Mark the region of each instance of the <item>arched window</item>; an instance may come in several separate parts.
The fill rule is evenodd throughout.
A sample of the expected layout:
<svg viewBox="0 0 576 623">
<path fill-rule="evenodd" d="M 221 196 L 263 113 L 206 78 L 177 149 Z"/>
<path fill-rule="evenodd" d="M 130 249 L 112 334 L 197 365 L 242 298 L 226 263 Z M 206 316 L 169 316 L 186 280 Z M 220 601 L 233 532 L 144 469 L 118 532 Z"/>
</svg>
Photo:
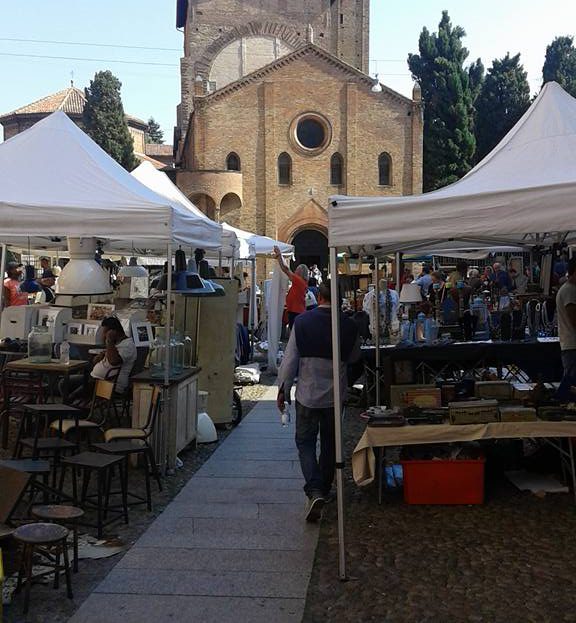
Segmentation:
<svg viewBox="0 0 576 623">
<path fill-rule="evenodd" d="M 278 183 L 281 185 L 290 185 L 292 182 L 292 160 L 289 154 L 284 152 L 279 155 L 278 160 Z"/>
<path fill-rule="evenodd" d="M 343 157 L 337 152 L 332 155 L 330 163 L 330 183 L 333 185 L 343 185 Z"/>
<path fill-rule="evenodd" d="M 226 169 L 230 171 L 241 171 L 241 165 L 239 156 L 236 153 L 232 152 L 226 157 Z"/>
<path fill-rule="evenodd" d="M 391 175 L 392 163 L 391 158 L 389 154 L 384 152 L 379 155 L 378 161 L 379 181 L 379 186 L 387 186 L 391 185 Z"/>
</svg>

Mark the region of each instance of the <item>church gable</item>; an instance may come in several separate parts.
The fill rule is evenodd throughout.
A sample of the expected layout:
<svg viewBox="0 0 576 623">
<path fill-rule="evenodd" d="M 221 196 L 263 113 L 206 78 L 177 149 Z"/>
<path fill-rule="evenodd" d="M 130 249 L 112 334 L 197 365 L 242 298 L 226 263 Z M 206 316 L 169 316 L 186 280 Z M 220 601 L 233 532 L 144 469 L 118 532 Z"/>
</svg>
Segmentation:
<svg viewBox="0 0 576 623">
<path fill-rule="evenodd" d="M 335 78 L 339 78 L 339 82 L 357 82 L 369 90 L 374 83 L 371 77 L 343 62 L 331 54 L 313 44 L 308 44 L 243 77 L 208 95 L 202 97 L 198 100 L 206 105 L 227 97 L 250 86 L 264 82 L 280 80 L 284 77 L 291 78 L 294 74 L 294 66 L 307 65 L 303 69 L 298 68 L 301 76 L 311 80 L 312 76 L 308 73 L 311 68 Z M 383 91 L 378 94 L 378 98 L 385 98 L 400 104 L 411 106 L 413 101 L 383 85 Z"/>
</svg>

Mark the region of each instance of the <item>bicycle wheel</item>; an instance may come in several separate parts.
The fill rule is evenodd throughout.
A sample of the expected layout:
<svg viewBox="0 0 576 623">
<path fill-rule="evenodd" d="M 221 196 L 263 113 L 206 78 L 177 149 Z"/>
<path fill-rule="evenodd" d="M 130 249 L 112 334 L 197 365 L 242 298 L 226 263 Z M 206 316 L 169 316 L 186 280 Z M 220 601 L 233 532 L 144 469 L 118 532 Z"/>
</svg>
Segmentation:
<svg viewBox="0 0 576 623">
<path fill-rule="evenodd" d="M 232 418 L 231 425 L 235 427 L 239 424 L 242 418 L 243 413 L 242 412 L 242 404 L 240 395 L 237 390 L 233 390 Z"/>
</svg>

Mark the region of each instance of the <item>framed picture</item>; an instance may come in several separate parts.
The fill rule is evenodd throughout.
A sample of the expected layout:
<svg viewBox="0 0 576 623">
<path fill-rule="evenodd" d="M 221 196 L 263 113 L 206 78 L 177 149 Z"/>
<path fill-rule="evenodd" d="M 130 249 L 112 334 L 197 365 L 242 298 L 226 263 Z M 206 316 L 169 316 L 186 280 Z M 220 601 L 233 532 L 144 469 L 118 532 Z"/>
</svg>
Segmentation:
<svg viewBox="0 0 576 623">
<path fill-rule="evenodd" d="M 79 336 L 83 334 L 83 324 L 81 323 L 68 323 L 67 328 L 68 335 L 73 336 Z"/>
<path fill-rule="evenodd" d="M 84 324 L 84 330 L 83 335 L 90 337 L 92 337 L 96 335 L 98 331 L 99 327 L 99 325 L 95 324 Z"/>
<path fill-rule="evenodd" d="M 87 311 L 87 318 L 90 320 L 98 320 L 100 321 L 107 317 L 112 315 L 115 309 L 115 305 L 111 304 L 89 303 Z"/>
<path fill-rule="evenodd" d="M 153 340 L 152 325 L 148 322 L 135 322 L 132 326 L 132 333 L 133 337 L 136 347 L 141 347 L 150 346 Z"/>
</svg>

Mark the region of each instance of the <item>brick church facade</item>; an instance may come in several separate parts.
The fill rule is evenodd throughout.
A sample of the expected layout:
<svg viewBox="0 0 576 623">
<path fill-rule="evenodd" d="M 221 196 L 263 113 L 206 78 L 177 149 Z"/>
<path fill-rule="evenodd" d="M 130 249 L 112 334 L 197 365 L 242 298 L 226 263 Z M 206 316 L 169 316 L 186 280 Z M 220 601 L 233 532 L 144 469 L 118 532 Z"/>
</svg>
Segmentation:
<svg viewBox="0 0 576 623">
<path fill-rule="evenodd" d="M 176 183 L 208 216 L 251 231 L 296 244 L 297 260 L 325 265 L 327 258 L 327 208 L 329 195 L 402 195 L 422 192 L 422 108 L 418 90 L 411 100 L 380 84 L 368 75 L 369 0 L 178 0 L 178 22 L 184 31 L 184 56 L 181 61 L 182 100 L 178 108 L 175 148 L 177 156 Z"/>
</svg>

